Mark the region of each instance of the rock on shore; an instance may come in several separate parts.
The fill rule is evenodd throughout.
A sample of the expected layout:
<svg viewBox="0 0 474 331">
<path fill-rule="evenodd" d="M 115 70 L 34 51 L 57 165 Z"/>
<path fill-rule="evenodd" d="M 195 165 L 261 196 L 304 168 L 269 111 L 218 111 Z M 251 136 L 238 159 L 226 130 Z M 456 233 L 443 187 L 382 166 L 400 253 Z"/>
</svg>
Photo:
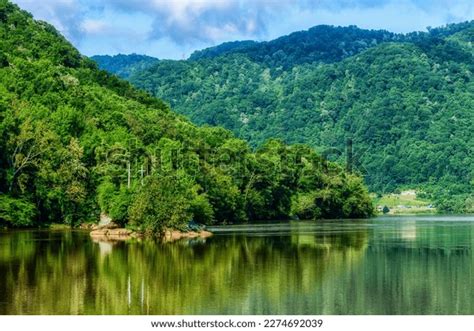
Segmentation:
<svg viewBox="0 0 474 331">
<path fill-rule="evenodd" d="M 207 238 L 213 235 L 212 234 L 212 233 L 208 231 L 202 230 L 198 232 L 194 231 L 184 232 L 176 230 L 166 230 L 163 237 L 163 241 L 170 242 L 182 239 L 201 238 Z"/>
<path fill-rule="evenodd" d="M 145 236 L 138 232 L 123 228 L 119 228 L 115 223 L 110 223 L 105 226 L 99 226 L 94 227 L 90 233 L 90 235 L 94 240 L 99 241 L 124 241 L 137 238 L 142 238 Z M 164 233 L 161 239 L 166 242 L 171 242 L 183 239 L 201 238 L 204 239 L 213 236 L 211 232 L 203 230 L 199 231 L 193 231 L 183 232 L 183 231 L 167 229 Z"/>
<path fill-rule="evenodd" d="M 137 238 L 141 237 L 141 235 L 128 229 L 121 228 L 117 228 L 113 229 L 104 228 L 102 229 L 97 229 L 90 232 L 90 236 L 95 239 L 103 239 L 106 241 L 121 241 L 128 240 L 133 238 Z"/>
</svg>

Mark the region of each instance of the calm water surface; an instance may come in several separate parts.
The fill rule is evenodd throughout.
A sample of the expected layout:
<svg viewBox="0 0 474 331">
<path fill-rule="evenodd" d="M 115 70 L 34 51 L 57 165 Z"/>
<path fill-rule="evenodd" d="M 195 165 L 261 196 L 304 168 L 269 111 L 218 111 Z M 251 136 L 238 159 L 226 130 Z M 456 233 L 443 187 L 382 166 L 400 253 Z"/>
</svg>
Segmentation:
<svg viewBox="0 0 474 331">
<path fill-rule="evenodd" d="M 0 314 L 474 314 L 474 217 L 396 217 L 357 221 L 297 222 L 282 224 L 214 227 L 215 236 L 209 239 L 163 244 L 151 241 L 122 243 L 95 242 L 84 232 L 13 231 L 0 233 Z"/>
</svg>

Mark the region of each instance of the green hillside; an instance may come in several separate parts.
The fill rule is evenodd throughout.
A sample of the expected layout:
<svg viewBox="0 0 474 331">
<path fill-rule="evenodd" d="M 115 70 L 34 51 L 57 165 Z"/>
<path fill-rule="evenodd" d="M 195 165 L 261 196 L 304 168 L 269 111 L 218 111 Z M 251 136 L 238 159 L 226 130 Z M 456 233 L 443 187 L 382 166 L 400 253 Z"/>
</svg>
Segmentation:
<svg viewBox="0 0 474 331">
<path fill-rule="evenodd" d="M 363 174 L 371 190 L 382 194 L 403 189 L 417 189 L 434 201 L 439 211 L 473 212 L 474 162 L 474 139 L 472 134 L 474 125 L 474 21 L 432 29 L 425 33 L 395 34 L 384 31 L 367 31 L 352 27 L 345 28 L 322 26 L 264 43 L 247 43 L 196 52 L 188 61 L 163 61 L 145 70 L 137 72 L 128 79 L 136 86 L 150 92 L 168 102 L 173 109 L 189 117 L 194 123 L 224 126 L 256 147 L 271 137 L 277 137 L 288 143 L 307 143 L 323 152 L 329 153 L 331 159 L 344 160 L 345 143 L 349 138 L 353 140 L 355 168 Z"/>
<path fill-rule="evenodd" d="M 111 72 L 122 78 L 128 78 L 132 74 L 136 72 L 142 71 L 149 68 L 155 64 L 159 62 L 159 59 L 153 57 L 142 55 L 133 54 L 127 55 L 120 54 L 115 56 L 103 55 L 97 55 L 90 58 L 97 63 L 101 69 Z"/>
<path fill-rule="evenodd" d="M 87 221 L 97 221 L 101 212 L 108 214 L 119 223 L 152 232 L 161 232 L 165 227 L 182 228 L 191 220 L 208 224 L 218 222 L 239 222 L 292 217 L 365 217 L 372 214 L 372 206 L 361 178 L 345 172 L 335 164 L 326 162 L 311 149 L 304 146 L 287 146 L 276 140 L 270 141 L 253 153 L 244 140 L 237 139 L 223 128 L 197 127 L 184 118 L 171 112 L 163 102 L 133 88 L 129 84 L 97 68 L 94 62 L 84 57 L 48 23 L 35 21 L 31 15 L 5 0 L 0 1 L 0 226 L 35 226 L 61 222 L 72 225 Z"/>
</svg>

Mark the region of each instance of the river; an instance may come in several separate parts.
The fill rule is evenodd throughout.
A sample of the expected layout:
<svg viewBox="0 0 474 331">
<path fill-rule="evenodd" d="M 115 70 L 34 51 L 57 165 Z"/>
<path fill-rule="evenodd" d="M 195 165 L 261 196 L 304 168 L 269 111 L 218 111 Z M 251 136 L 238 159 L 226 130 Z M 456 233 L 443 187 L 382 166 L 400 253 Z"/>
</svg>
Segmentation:
<svg viewBox="0 0 474 331">
<path fill-rule="evenodd" d="M 314 314 L 474 314 L 474 216 L 404 216 L 351 221 L 298 222 L 211 227 L 214 237 L 170 243 L 160 243 L 152 240 L 124 242 L 94 242 L 85 231 L 0 231 L 0 314 Z"/>
</svg>

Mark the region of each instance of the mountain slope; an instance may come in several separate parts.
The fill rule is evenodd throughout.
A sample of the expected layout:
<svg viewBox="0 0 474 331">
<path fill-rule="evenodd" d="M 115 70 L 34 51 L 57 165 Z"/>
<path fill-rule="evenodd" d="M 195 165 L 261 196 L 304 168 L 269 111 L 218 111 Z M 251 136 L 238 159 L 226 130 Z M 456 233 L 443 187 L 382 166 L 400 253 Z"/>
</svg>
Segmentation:
<svg viewBox="0 0 474 331">
<path fill-rule="evenodd" d="M 367 192 L 360 178 L 344 171 L 334 164 L 325 162 L 314 151 L 304 146 L 288 146 L 273 140 L 254 153 L 244 141 L 234 138 L 230 132 L 221 128 L 198 128 L 182 117 L 173 113 L 161 101 L 135 89 L 128 83 L 97 69 L 96 64 L 83 56 L 49 24 L 33 20 L 32 16 L 5 0 L 0 1 L 0 226 L 30 226 L 61 222 L 72 225 L 98 218 L 100 213 L 106 213 L 119 223 L 153 233 L 160 232 L 167 228 L 184 228 L 190 220 L 203 223 L 226 222 L 240 222 L 257 219 L 287 218 L 291 216 L 320 217 L 364 217 L 372 214 L 372 209 Z"/>
<path fill-rule="evenodd" d="M 101 69 L 105 70 L 109 72 L 113 73 L 122 78 L 128 78 L 132 74 L 136 72 L 142 71 L 147 69 L 159 62 L 159 59 L 153 57 L 142 55 L 133 54 L 127 55 L 120 54 L 115 56 L 103 55 L 97 55 L 90 58 L 97 63 Z"/>
<path fill-rule="evenodd" d="M 306 31 L 295 32 L 289 35 L 267 42 L 252 43 L 248 42 L 240 47 L 235 47 L 228 49 L 220 50 L 222 46 L 215 47 L 196 52 L 191 55 L 190 60 L 209 59 L 219 56 L 237 54 L 244 55 L 254 62 L 266 65 L 272 67 L 281 67 L 287 69 L 300 64 L 319 62 L 324 63 L 331 63 L 340 61 L 345 58 L 352 56 L 372 47 L 384 42 L 403 39 L 404 35 L 399 35 L 382 30 L 366 30 L 360 29 L 355 26 L 343 27 L 336 27 L 325 25 L 318 25 Z"/>
<path fill-rule="evenodd" d="M 427 40 L 445 38 L 472 27 L 472 23 L 466 22 L 465 23 L 453 24 L 438 28 L 429 28 L 429 34 L 417 32 L 406 34 L 397 34 L 384 30 L 364 30 L 355 26 L 337 27 L 326 25 L 315 26 L 305 31 L 300 31 L 266 42 L 256 42 L 248 41 L 224 43 L 220 45 L 195 52 L 190 56 L 189 60 L 211 59 L 216 57 L 237 54 L 243 55 L 255 62 L 271 67 L 282 67 L 287 69 L 299 64 L 312 63 L 334 63 L 355 55 L 382 43 L 395 42 L 421 43 Z"/>
<path fill-rule="evenodd" d="M 172 107 L 198 124 L 222 125 L 258 146 L 271 137 L 278 137 L 289 143 L 308 143 L 323 151 L 334 147 L 343 152 L 347 138 L 353 139 L 359 171 L 364 173 L 372 190 L 382 193 L 410 187 L 424 191 L 436 200 L 442 211 L 468 211 L 473 209 L 473 163 L 474 92 L 473 21 L 434 29 L 429 32 L 397 35 L 381 31 L 364 31 L 354 27 L 344 28 L 316 27 L 307 32 L 301 32 L 266 43 L 250 44 L 246 47 L 219 53 L 215 57 L 208 49 L 187 61 L 166 61 L 131 76 L 130 81 L 136 86 L 146 90 L 170 103 Z"/>
</svg>

